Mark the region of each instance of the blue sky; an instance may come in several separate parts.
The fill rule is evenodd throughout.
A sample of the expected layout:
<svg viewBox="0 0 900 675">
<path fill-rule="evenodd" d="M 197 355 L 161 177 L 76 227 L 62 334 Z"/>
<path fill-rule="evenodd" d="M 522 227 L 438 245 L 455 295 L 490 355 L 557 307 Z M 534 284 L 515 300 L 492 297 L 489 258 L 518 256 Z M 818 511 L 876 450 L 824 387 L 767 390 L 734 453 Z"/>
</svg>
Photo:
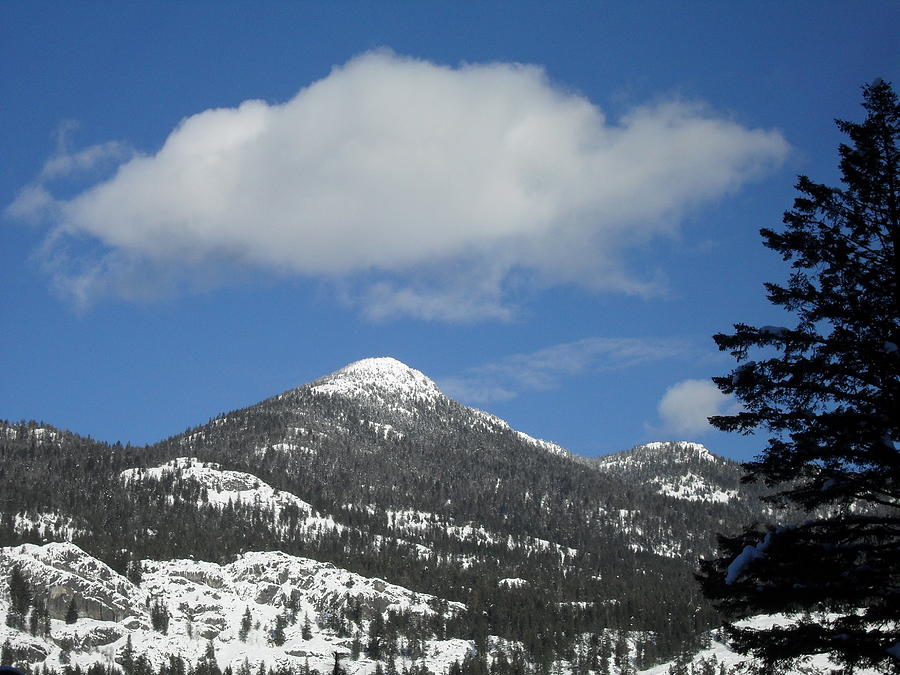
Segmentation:
<svg viewBox="0 0 900 675">
<path fill-rule="evenodd" d="M 763 299 L 762 282 L 785 278 L 785 266 L 759 243 L 758 228 L 779 225 L 800 172 L 829 184 L 837 181 L 835 118 L 861 118 L 859 85 L 878 77 L 897 83 L 899 6 L 874 0 L 863 3 L 829 2 L 327 3 L 3 3 L 0 7 L 0 301 L 0 418 L 41 420 L 107 441 L 151 443 L 228 410 L 242 407 L 368 356 L 391 355 L 430 375 L 448 394 L 507 419 L 516 428 L 592 456 L 663 438 L 699 440 L 728 457 L 750 458 L 762 441 L 712 432 L 701 422 L 707 411 L 732 409 L 709 389 L 708 378 L 731 369 L 731 358 L 717 353 L 710 336 L 738 321 L 760 324 L 787 322 Z"/>
</svg>

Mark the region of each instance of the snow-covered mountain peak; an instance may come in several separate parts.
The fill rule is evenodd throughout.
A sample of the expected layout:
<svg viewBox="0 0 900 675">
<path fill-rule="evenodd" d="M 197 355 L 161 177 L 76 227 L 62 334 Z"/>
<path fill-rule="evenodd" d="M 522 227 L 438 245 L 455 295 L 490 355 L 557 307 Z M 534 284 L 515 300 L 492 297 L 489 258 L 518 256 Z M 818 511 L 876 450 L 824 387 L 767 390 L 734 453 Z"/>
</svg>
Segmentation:
<svg viewBox="0 0 900 675">
<path fill-rule="evenodd" d="M 350 364 L 312 384 L 311 390 L 317 394 L 336 395 L 354 398 L 374 397 L 378 398 L 389 397 L 395 400 L 429 402 L 443 396 L 433 381 L 422 373 L 391 357 L 366 358 Z"/>
</svg>

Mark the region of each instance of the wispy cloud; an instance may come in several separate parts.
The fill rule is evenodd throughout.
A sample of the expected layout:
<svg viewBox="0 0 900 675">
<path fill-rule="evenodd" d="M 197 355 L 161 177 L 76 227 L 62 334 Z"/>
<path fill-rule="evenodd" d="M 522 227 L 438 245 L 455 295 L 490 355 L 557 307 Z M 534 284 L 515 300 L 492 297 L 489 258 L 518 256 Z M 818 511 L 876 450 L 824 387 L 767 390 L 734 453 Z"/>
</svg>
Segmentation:
<svg viewBox="0 0 900 675">
<path fill-rule="evenodd" d="M 281 105 L 250 99 L 237 107 L 205 110 L 181 121 L 154 155 L 134 156 L 119 142 L 104 143 L 76 152 L 64 146 L 47 163 L 35 183 L 25 188 L 7 212 L 17 218 L 46 217 L 53 224 L 47 248 L 66 248 L 66 240 L 96 244 L 90 256 L 47 256 L 61 285 L 86 304 L 108 294 L 137 299 L 150 293 L 157 277 L 173 288 L 208 282 L 210 269 L 245 270 L 331 280 L 362 313 L 377 319 L 405 315 L 434 320 L 503 319 L 512 313 L 507 292 L 512 274 L 538 285 L 572 283 L 593 289 L 641 294 L 654 291 L 653 281 L 624 266 L 622 251 L 674 230 L 685 210 L 722 196 L 784 159 L 789 147 L 779 132 L 746 128 L 697 104 L 673 101 L 637 108 L 613 122 L 591 101 L 553 84 L 539 67 L 507 63 L 447 67 L 378 50 L 349 61 Z M 53 180 L 108 160 L 119 161 L 115 174 L 72 197 L 63 199 L 50 190 Z"/>
<path fill-rule="evenodd" d="M 33 222 L 56 221 L 63 217 L 62 209 L 66 202 L 54 197 L 47 186 L 55 181 L 91 171 L 101 166 L 112 166 L 135 156 L 135 152 L 124 143 L 113 141 L 92 145 L 76 151 L 72 149 L 70 140 L 72 133 L 79 127 L 75 120 L 66 120 L 60 124 L 55 134 L 56 144 L 55 152 L 46 160 L 35 180 L 21 189 L 14 200 L 5 209 L 6 214 L 15 219 Z"/>
<path fill-rule="evenodd" d="M 666 390 L 658 405 L 658 411 L 662 426 L 659 432 L 698 436 L 712 430 L 707 417 L 718 415 L 733 414 L 740 408 L 733 399 L 722 394 L 712 382 L 707 380 L 688 379 L 677 383 Z"/>
<path fill-rule="evenodd" d="M 658 339 L 593 337 L 573 342 L 556 345 L 529 353 L 514 354 L 497 361 L 470 368 L 459 375 L 443 378 L 439 383 L 442 391 L 453 397 L 472 403 L 480 403 L 507 400 L 526 392 L 554 389 L 562 385 L 564 379 L 602 371 L 621 369 L 645 363 L 663 360 L 683 355 L 688 349 L 685 343 L 674 340 Z"/>
</svg>

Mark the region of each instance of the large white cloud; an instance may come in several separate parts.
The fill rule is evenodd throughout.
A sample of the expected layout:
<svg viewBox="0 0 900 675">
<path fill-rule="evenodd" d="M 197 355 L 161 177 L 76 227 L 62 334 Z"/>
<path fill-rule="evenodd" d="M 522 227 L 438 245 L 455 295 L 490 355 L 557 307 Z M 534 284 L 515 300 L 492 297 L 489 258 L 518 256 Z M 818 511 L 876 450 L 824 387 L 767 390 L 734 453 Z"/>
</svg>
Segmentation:
<svg viewBox="0 0 900 675">
<path fill-rule="evenodd" d="M 676 227 L 682 210 L 720 196 L 785 157 L 788 147 L 779 132 L 749 129 L 695 105 L 672 101 L 635 109 L 613 124 L 588 99 L 553 85 L 539 67 L 500 63 L 450 68 L 377 50 L 352 60 L 280 105 L 249 99 L 236 108 L 205 110 L 180 122 L 157 153 L 123 160 L 114 176 L 69 199 L 52 201 L 56 228 L 51 237 L 61 281 L 84 300 L 106 292 L 135 295 L 155 277 L 173 280 L 209 279 L 211 269 L 246 269 L 338 280 L 349 298 L 375 317 L 408 314 L 439 320 L 505 315 L 508 311 L 504 290 L 512 273 L 542 284 L 573 282 L 593 288 L 641 293 L 648 284 L 621 266 L 620 251 Z M 19 216 L 50 203 L 49 196 L 37 190 L 53 176 L 42 175 L 7 211 Z M 85 237 L 103 245 L 100 258 L 59 257 L 60 242 Z"/>
<path fill-rule="evenodd" d="M 734 414 L 738 408 L 732 399 L 722 394 L 712 382 L 705 380 L 690 379 L 679 382 L 666 390 L 658 405 L 658 411 L 665 431 L 689 435 L 699 435 L 712 430 L 707 417 L 718 415 Z"/>
</svg>

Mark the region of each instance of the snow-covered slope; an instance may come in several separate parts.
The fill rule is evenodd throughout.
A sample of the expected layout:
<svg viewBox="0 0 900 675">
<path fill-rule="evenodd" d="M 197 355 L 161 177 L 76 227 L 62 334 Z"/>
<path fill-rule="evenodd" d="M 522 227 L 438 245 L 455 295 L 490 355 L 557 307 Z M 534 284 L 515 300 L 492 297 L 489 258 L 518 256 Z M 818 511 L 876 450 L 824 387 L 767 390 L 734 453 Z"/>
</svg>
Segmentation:
<svg viewBox="0 0 900 675">
<path fill-rule="evenodd" d="M 752 663 L 750 659 L 732 650 L 726 640 L 717 631 L 708 636 L 706 647 L 686 659 L 681 658 L 640 671 L 640 675 L 668 675 L 673 672 L 713 673 L 717 674 L 721 672 L 736 673 L 749 672 L 745 669 Z M 805 675 L 843 672 L 831 659 L 828 654 L 817 654 L 792 668 L 779 672 L 783 675 Z M 736 623 L 740 627 L 756 629 L 765 629 L 777 624 L 791 623 L 791 620 L 783 615 L 762 615 L 743 620 Z M 882 675 L 882 671 L 869 668 L 856 668 L 853 675 Z"/>
<path fill-rule="evenodd" d="M 271 511 L 276 522 L 286 507 L 294 507 L 299 517 L 299 531 L 308 532 L 323 528 L 342 530 L 343 526 L 337 523 L 332 517 L 319 513 L 307 502 L 289 492 L 276 490 L 252 474 L 222 469 L 217 463 L 200 461 L 196 458 L 179 457 L 161 466 L 147 469 L 138 468 L 126 470 L 121 473 L 121 479 L 126 483 L 137 481 L 158 481 L 170 476 L 176 476 L 182 479 L 195 481 L 201 486 L 206 504 L 222 507 L 231 504 L 255 505 Z"/>
<path fill-rule="evenodd" d="M 337 653 L 348 675 L 373 675 L 378 664 L 363 653 L 351 659 L 354 639 L 364 646 L 372 621 L 392 613 L 428 620 L 438 615 L 446 619 L 463 610 L 464 606 L 320 562 L 276 552 L 249 552 L 226 564 L 191 560 L 141 561 L 143 578 L 139 587 L 69 542 L 0 548 L 0 572 L 7 574 L 17 565 L 32 588 L 47 589 L 51 616 L 48 635 L 34 634 L 6 625 L 0 626 L 0 641 L 18 664 L 42 664 L 51 667 L 123 664 L 130 641 L 135 657 L 142 654 L 155 669 L 178 658 L 195 667 L 212 650 L 219 668 L 231 667 L 234 672 L 260 666 L 330 671 Z M 424 639 L 415 657 L 407 653 L 409 645 L 401 646 L 397 659 L 397 670 L 423 663 L 433 673 L 446 673 L 454 661 L 462 661 L 475 647 L 468 639 Z M 662 664 L 639 672 L 643 675 L 664 675 L 686 665 L 695 672 L 719 672 L 720 665 L 731 670 L 746 660 L 732 650 L 719 634 L 712 633 L 706 647 L 686 660 Z M 826 655 L 818 655 L 786 675 L 828 671 L 833 665 Z M 751 618 L 741 623 L 758 629 L 791 619 L 777 615 Z M 81 616 L 72 624 L 61 620 L 73 599 Z M 527 588 L 527 580 L 511 577 L 500 582 L 508 588 Z M 553 671 L 568 675 L 575 672 L 571 663 L 557 661 Z M 640 633 L 632 630 L 626 640 L 631 659 Z M 488 646 L 510 648 L 516 645 L 491 636 Z M 0 613 L 6 615 L 11 608 L 7 595 L 0 596 Z M 283 640 L 273 641 L 273 627 L 283 623 Z M 153 614 L 166 616 L 165 625 L 153 627 Z M 876 675 L 876 670 L 860 669 L 857 675 Z M 611 663 L 610 674 L 621 672 Z"/>
<path fill-rule="evenodd" d="M 535 447 L 539 448 L 550 453 L 566 457 L 571 456 L 569 451 L 554 443 L 544 440 L 535 438 L 523 432 L 514 429 L 504 420 L 492 414 L 473 408 L 468 408 L 468 411 L 472 414 L 475 424 L 479 424 L 493 431 L 510 431 L 515 434 L 518 438 Z"/>
</svg>

